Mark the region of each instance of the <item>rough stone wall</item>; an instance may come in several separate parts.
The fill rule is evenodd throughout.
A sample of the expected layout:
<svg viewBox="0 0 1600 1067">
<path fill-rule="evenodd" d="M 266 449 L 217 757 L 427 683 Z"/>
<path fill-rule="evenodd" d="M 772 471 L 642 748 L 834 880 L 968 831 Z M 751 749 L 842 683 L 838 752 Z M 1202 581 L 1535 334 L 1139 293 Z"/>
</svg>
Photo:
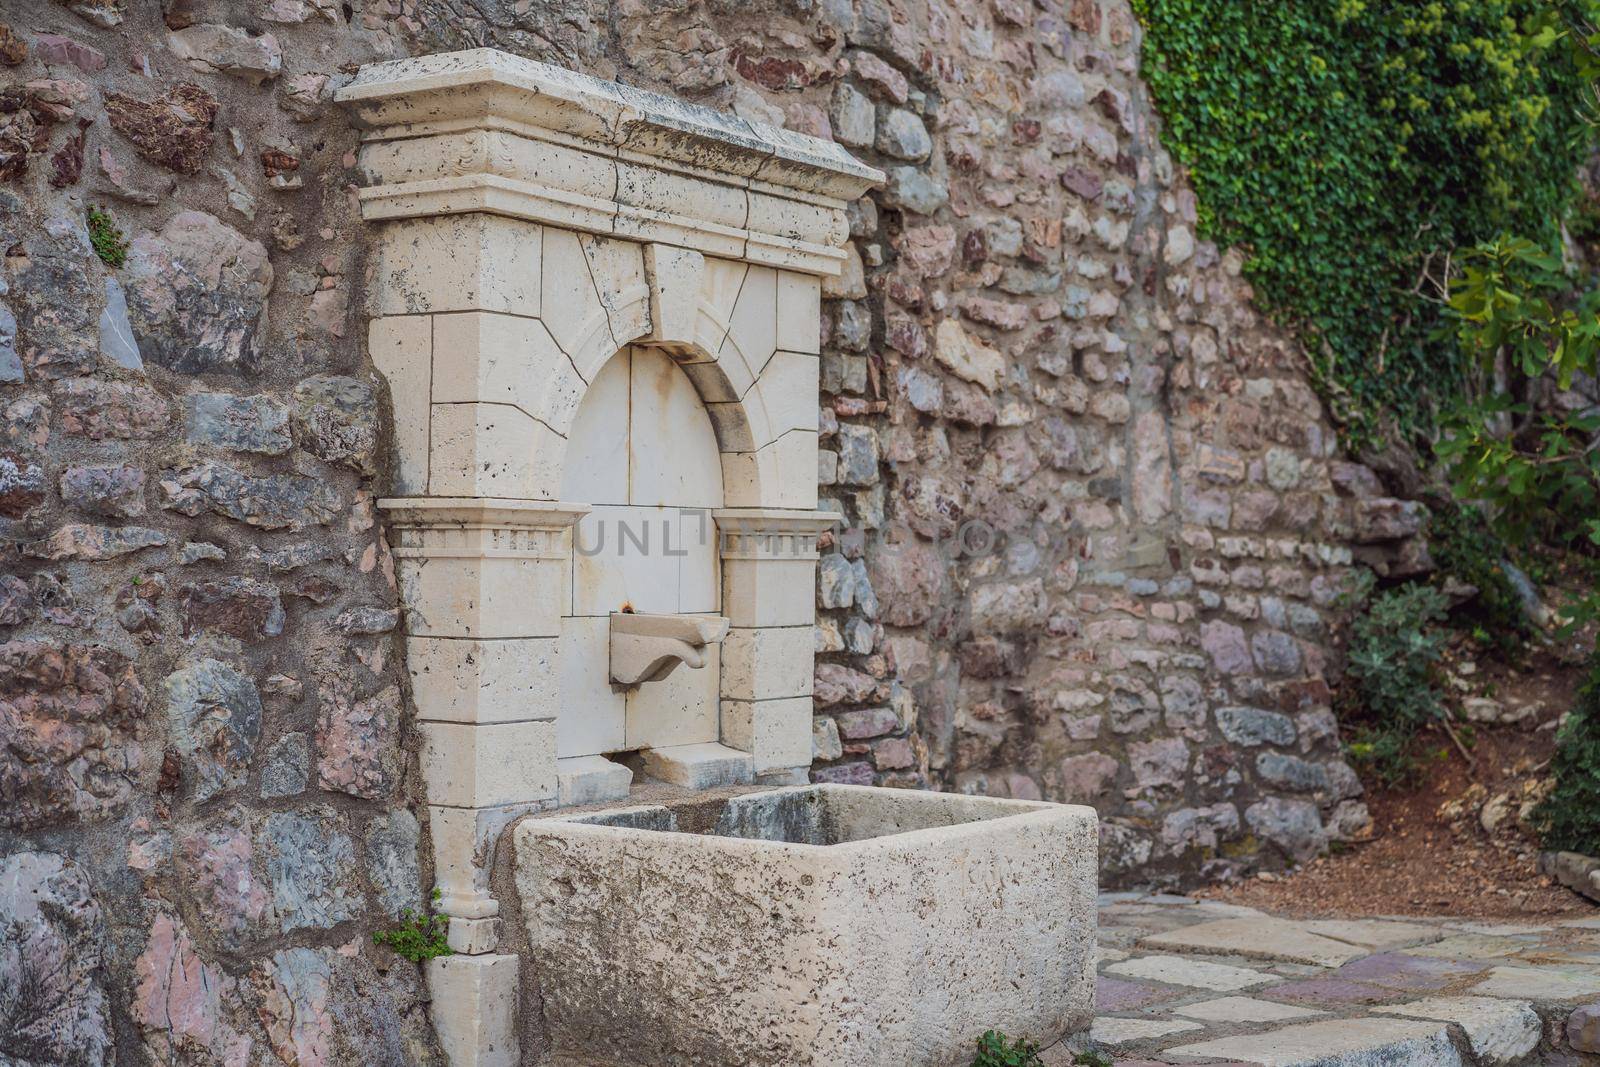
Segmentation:
<svg viewBox="0 0 1600 1067">
<path fill-rule="evenodd" d="M 850 517 L 821 564 L 816 777 L 1091 802 L 1103 812 L 1106 881 L 1191 881 L 1305 855 L 1365 821 L 1327 709 L 1334 595 L 1356 539 L 1405 566 L 1416 510 L 1382 498 L 1367 471 L 1341 462 L 1295 346 L 1253 312 L 1236 257 L 1194 240 L 1194 198 L 1162 150 L 1137 71 L 1138 28 L 1120 0 L 0 0 L 0 898 L 0 1060 L 55 1064 L 435 1063 L 416 969 L 371 946 L 368 934 L 418 897 L 426 868 L 388 553 L 372 507 L 390 465 L 383 386 L 361 348 L 362 230 L 353 208 L 355 138 L 329 96 L 356 63 L 485 43 L 835 138 L 892 173 L 890 188 L 854 212 L 855 262 L 825 304 L 823 494 Z M 96 257 L 85 224 L 98 203 L 132 239 L 120 268 Z"/>
</svg>

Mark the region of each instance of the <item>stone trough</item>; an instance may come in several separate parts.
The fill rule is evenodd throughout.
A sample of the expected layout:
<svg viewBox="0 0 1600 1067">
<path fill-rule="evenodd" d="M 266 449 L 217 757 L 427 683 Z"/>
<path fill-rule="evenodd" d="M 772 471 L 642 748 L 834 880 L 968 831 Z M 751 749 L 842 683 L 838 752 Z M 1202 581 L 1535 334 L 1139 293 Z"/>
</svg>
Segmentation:
<svg viewBox="0 0 1600 1067">
<path fill-rule="evenodd" d="M 990 1027 L 1048 1043 L 1087 1025 L 1092 1013 L 1097 818 L 1090 808 L 841 785 L 816 785 L 760 791 L 733 798 L 528 818 L 515 829 L 516 875 L 554 1063 L 560 1067 L 869 1064 L 879 1067 L 941 1067 L 970 1064 L 975 1038 Z"/>
</svg>

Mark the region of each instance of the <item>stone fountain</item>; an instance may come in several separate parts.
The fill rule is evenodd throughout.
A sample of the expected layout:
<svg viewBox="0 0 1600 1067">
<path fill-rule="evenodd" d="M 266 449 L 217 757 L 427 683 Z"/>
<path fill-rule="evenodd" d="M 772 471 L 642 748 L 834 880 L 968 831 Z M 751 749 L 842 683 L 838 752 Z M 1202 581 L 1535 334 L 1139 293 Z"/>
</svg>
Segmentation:
<svg viewBox="0 0 1600 1067">
<path fill-rule="evenodd" d="M 364 131 L 361 210 L 376 229 L 368 350 L 390 387 L 397 463 L 385 509 L 406 615 L 407 648 L 440 902 L 456 954 L 429 964 L 435 1026 L 455 1067 L 519 1065 L 522 988 L 539 989 L 537 1032 L 548 1062 L 567 1065 L 966 1064 L 975 1036 L 990 1027 L 1047 1040 L 1087 1024 L 1092 1000 L 1095 814 L 1088 808 L 810 784 L 816 539 L 839 519 L 817 505 L 820 282 L 843 265 L 847 205 L 883 179 L 837 146 L 491 50 L 478 50 L 368 66 L 339 95 Z M 645 780 L 676 787 L 663 802 L 629 800 Z M 514 892 L 522 929 L 503 930 L 500 898 Z M 498 859 L 515 886 L 490 883 Z"/>
</svg>

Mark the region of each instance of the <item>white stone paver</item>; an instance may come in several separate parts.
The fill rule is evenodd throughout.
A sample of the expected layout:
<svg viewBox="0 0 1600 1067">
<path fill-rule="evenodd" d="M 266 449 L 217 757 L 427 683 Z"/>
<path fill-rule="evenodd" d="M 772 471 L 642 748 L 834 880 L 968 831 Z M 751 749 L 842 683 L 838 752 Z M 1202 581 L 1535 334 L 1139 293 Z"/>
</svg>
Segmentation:
<svg viewBox="0 0 1600 1067">
<path fill-rule="evenodd" d="M 1097 1045 L 1114 1047 L 1142 1040 L 1203 1029 L 1201 1024 L 1167 1019 L 1135 1019 L 1112 1017 L 1098 1017 L 1092 1021 L 1090 1039 Z"/>
<path fill-rule="evenodd" d="M 1126 977 L 1141 978 L 1168 984 L 1188 986 L 1220 992 L 1231 992 L 1253 988 L 1280 980 L 1277 976 L 1233 966 L 1173 956 L 1156 955 L 1133 958 L 1110 965 L 1104 969 L 1109 973 Z"/>
<path fill-rule="evenodd" d="M 1263 1023 L 1278 1023 L 1327 1015 L 1323 1010 L 1282 1004 L 1243 996 L 1230 996 L 1174 1008 L 1174 1014 L 1212 1022 Z"/>
<path fill-rule="evenodd" d="M 1460 1025 L 1467 1036 L 1473 1052 L 1486 1064 L 1495 1065 L 1512 1063 L 1531 1052 L 1538 1045 L 1542 1030 L 1540 1018 L 1527 1002 L 1486 997 L 1461 996 L 1457 997 L 1431 997 L 1405 1004 L 1375 1008 L 1375 1012 L 1414 1018 L 1451 1022 Z"/>
<path fill-rule="evenodd" d="M 1427 924 L 1385 920 L 1312 920 L 1300 924 L 1314 934 L 1373 950 L 1405 948 L 1441 940 L 1442 936 L 1438 928 Z"/>
<path fill-rule="evenodd" d="M 1233 954 L 1251 958 L 1310 964 L 1333 967 L 1368 954 L 1369 949 L 1309 932 L 1307 924 L 1269 917 L 1225 919 L 1189 926 L 1145 938 L 1143 945 L 1153 948 Z"/>
<path fill-rule="evenodd" d="M 1545 968 L 1498 966 L 1490 970 L 1489 977 L 1472 988 L 1471 993 L 1481 996 L 1538 1000 L 1573 1000 L 1600 994 L 1600 971 L 1583 972 Z"/>
<path fill-rule="evenodd" d="M 1438 1023 L 1395 1019 L 1364 1018 L 1313 1022 L 1255 1034 L 1228 1037 L 1166 1049 L 1165 1055 L 1248 1062 L 1268 1067 L 1299 1067 L 1316 1063 L 1317 1067 L 1378 1067 L 1382 1065 L 1416 1064 L 1420 1067 L 1460 1067 L 1462 1060 L 1449 1039 L 1447 1027 Z"/>
<path fill-rule="evenodd" d="M 1475 934 L 1462 933 L 1447 937 L 1433 943 L 1404 950 L 1407 954 L 1459 959 L 1486 960 L 1508 957 L 1528 948 L 1533 940 Z"/>
</svg>

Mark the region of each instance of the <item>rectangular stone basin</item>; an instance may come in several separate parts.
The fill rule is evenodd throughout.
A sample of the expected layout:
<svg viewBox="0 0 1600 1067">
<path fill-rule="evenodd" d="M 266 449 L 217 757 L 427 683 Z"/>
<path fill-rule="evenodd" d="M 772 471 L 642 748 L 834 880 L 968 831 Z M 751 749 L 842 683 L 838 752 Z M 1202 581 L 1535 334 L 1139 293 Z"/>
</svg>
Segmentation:
<svg viewBox="0 0 1600 1067">
<path fill-rule="evenodd" d="M 968 1067 L 978 1035 L 991 1027 L 1046 1044 L 1091 1022 L 1094 975 L 1097 820 L 1092 808 L 858 786 L 816 785 L 773 789 L 722 799 L 526 819 L 514 829 L 516 875 L 553 1063 L 562 1067 L 797 1067 Z"/>
</svg>

